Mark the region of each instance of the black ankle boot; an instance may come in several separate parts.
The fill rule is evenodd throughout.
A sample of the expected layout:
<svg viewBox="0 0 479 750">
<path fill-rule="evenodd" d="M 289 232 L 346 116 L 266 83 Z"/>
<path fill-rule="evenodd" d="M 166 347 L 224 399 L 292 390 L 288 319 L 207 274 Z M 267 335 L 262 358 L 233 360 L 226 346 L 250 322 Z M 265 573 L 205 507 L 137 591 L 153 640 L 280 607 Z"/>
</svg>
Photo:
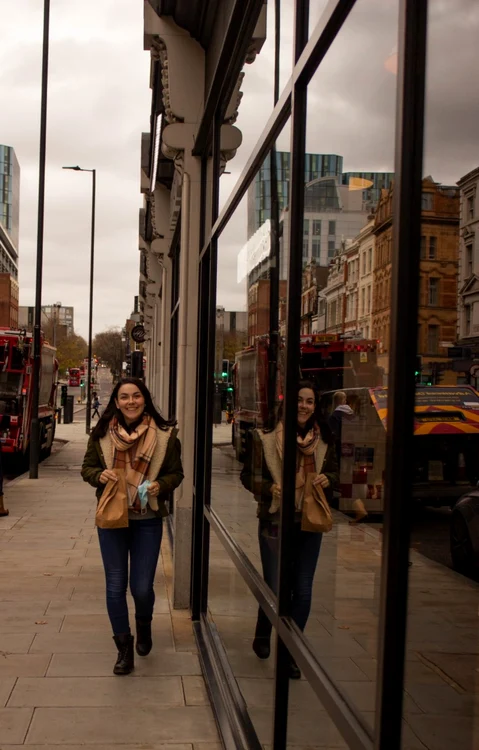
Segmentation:
<svg viewBox="0 0 479 750">
<path fill-rule="evenodd" d="M 136 630 L 137 632 L 136 649 L 137 654 L 141 656 L 147 656 L 150 652 L 152 647 L 151 624 L 151 619 L 141 618 L 136 618 Z"/>
<path fill-rule="evenodd" d="M 291 657 L 289 668 L 289 675 L 290 679 L 297 680 L 301 679 L 301 672 L 294 659 Z"/>
<path fill-rule="evenodd" d="M 265 637 L 255 636 L 252 646 L 253 650 L 259 659 L 268 659 L 270 655 L 270 637 Z"/>
<path fill-rule="evenodd" d="M 122 634 L 113 636 L 113 638 L 118 650 L 118 656 L 113 671 L 115 675 L 125 675 L 130 673 L 134 668 L 133 635 L 129 634 Z"/>
</svg>

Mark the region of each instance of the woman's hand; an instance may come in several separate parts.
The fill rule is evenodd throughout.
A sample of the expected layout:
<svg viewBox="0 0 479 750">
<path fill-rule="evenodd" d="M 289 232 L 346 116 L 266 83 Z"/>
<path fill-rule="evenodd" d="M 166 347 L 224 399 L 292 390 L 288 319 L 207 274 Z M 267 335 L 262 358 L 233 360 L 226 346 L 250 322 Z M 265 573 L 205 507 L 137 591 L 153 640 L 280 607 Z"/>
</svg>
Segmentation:
<svg viewBox="0 0 479 750">
<path fill-rule="evenodd" d="M 152 497 L 157 497 L 159 494 L 160 489 L 159 484 L 156 480 L 148 486 L 147 490 L 147 494 Z"/>
<path fill-rule="evenodd" d="M 323 489 L 328 487 L 330 486 L 330 482 L 327 476 L 323 474 L 319 474 L 317 478 L 313 480 L 313 485 L 320 485 Z"/>
<path fill-rule="evenodd" d="M 112 470 L 106 469 L 100 474 L 99 481 L 102 484 L 107 484 L 110 480 L 114 481 L 118 481 L 118 477 L 114 471 Z"/>
</svg>

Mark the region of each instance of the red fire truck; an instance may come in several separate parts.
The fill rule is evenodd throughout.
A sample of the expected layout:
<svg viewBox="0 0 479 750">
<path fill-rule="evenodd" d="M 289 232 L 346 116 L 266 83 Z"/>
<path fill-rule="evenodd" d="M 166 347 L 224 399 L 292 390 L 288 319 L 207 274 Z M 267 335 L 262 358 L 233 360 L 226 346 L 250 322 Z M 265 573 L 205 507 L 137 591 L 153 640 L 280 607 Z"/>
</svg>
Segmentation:
<svg viewBox="0 0 479 750">
<path fill-rule="evenodd" d="M 313 381 L 320 392 L 355 387 L 374 387 L 383 385 L 383 369 L 377 366 L 377 340 L 349 339 L 340 336 L 327 334 L 301 335 L 298 364 L 301 378 Z M 254 345 L 237 353 L 233 372 L 234 402 L 233 443 L 238 460 L 243 460 L 247 430 L 265 425 L 269 411 L 268 398 L 269 338 L 260 336 Z M 284 341 L 280 346 L 278 357 L 276 392 L 276 401 L 281 400 L 283 391 L 283 367 Z"/>
<path fill-rule="evenodd" d="M 23 331 L 0 328 L 0 441 L 3 460 L 7 463 L 15 464 L 15 468 L 24 469 L 28 468 L 31 424 L 33 363 L 33 343 L 32 334 Z M 44 458 L 50 455 L 55 431 L 55 416 L 58 364 L 55 355 L 57 350 L 42 339 L 39 408 L 41 457 Z"/>
</svg>

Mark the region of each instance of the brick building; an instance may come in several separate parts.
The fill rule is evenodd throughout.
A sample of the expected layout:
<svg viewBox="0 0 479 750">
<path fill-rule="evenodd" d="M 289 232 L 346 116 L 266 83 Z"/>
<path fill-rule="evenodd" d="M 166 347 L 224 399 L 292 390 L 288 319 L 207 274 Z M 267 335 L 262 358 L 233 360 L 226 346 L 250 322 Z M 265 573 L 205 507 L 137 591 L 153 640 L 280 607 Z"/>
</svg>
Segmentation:
<svg viewBox="0 0 479 750">
<path fill-rule="evenodd" d="M 248 291 L 248 345 L 253 345 L 257 336 L 268 335 L 270 327 L 270 281 L 267 279 L 260 279 L 251 285 Z M 287 281 L 279 281 L 279 292 L 280 300 L 286 297 L 287 291 Z"/>
<path fill-rule="evenodd" d="M 459 192 L 457 187 L 442 186 L 428 177 L 423 180 L 419 315 L 418 324 L 418 352 L 423 358 L 423 368 L 426 373 L 433 362 L 445 362 L 448 354 L 447 345 L 453 345 L 456 337 L 457 315 L 457 285 L 459 229 Z M 382 193 L 375 219 L 374 232 L 376 239 L 373 276 L 372 336 L 380 342 L 380 363 L 388 371 L 391 299 L 392 244 L 392 223 L 393 187 Z M 443 382 L 456 382 L 452 373 L 446 376 Z"/>
<path fill-rule="evenodd" d="M 19 290 L 19 284 L 9 273 L 0 273 L 0 326 L 14 329 L 18 329 Z"/>
<path fill-rule="evenodd" d="M 314 259 L 303 270 L 302 295 L 301 334 L 311 334 L 313 331 L 313 319 L 318 313 L 318 293 L 326 287 L 328 278 L 328 268 L 317 265 Z"/>
</svg>

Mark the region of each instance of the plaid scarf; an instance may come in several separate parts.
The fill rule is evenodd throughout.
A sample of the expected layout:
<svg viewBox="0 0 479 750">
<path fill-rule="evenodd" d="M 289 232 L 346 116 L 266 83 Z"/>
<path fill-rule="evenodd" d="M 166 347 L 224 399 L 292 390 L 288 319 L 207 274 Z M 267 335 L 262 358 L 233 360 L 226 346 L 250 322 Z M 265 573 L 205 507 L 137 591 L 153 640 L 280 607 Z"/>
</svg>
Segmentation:
<svg viewBox="0 0 479 750">
<path fill-rule="evenodd" d="M 314 456 L 320 437 L 319 430 L 316 425 L 302 438 L 298 433 L 297 438 L 297 453 L 295 495 L 295 506 L 297 511 L 301 510 L 304 494 L 306 478 L 306 474 L 316 472 Z M 283 425 L 280 421 L 276 428 L 276 445 L 281 461 L 283 457 Z"/>
<path fill-rule="evenodd" d="M 125 470 L 129 506 L 134 512 L 141 513 L 141 506 L 138 495 L 138 488 L 145 479 L 157 444 L 157 426 L 155 422 L 150 416 L 145 414 L 141 423 L 129 434 L 125 428 L 119 423 L 116 417 L 111 420 L 109 429 L 110 435 L 114 448 L 113 467 Z"/>
</svg>

